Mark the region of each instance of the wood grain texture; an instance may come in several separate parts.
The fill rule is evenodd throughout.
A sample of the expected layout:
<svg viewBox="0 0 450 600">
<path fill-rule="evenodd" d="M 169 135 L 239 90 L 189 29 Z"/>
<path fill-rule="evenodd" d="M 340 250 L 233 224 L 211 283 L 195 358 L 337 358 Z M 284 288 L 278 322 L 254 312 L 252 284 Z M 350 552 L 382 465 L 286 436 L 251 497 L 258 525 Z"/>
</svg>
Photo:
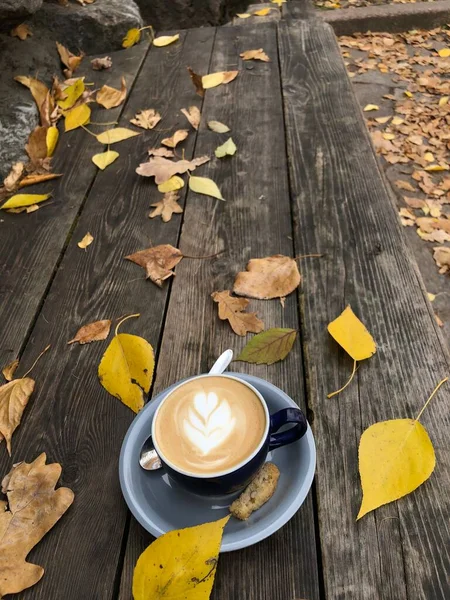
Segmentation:
<svg viewBox="0 0 450 600">
<path fill-rule="evenodd" d="M 62 121 L 60 127 L 60 137 L 53 161 L 53 173 L 63 173 L 62 178 L 27 188 L 26 192 L 35 193 L 52 192 L 52 198 L 48 205 L 42 205 L 41 209 L 31 214 L 11 214 L 1 211 L 0 236 L 0 366 L 4 365 L 19 356 L 52 277 L 69 238 L 73 224 L 98 171 L 90 158 L 105 147 L 85 131 L 80 129 L 65 133 Z M 122 74 L 130 90 L 149 45 L 143 43 L 126 51 L 110 53 L 114 67 L 105 71 L 93 71 L 88 63 L 80 73 L 88 75 L 86 81 L 94 82 L 99 87 L 106 83 L 119 87 Z M 123 105 L 107 111 L 95 104 L 91 104 L 92 114 L 91 120 L 95 122 L 116 121 L 123 110 Z M 105 128 L 92 125 L 90 129 L 99 134 Z"/>
<path fill-rule="evenodd" d="M 210 297 L 211 292 L 232 288 L 235 274 L 244 269 L 249 259 L 281 253 L 292 256 L 291 219 L 275 25 L 270 23 L 238 28 L 222 28 L 217 31 L 210 72 L 239 68 L 239 76 L 232 82 L 207 91 L 203 109 L 203 116 L 195 150 L 196 155 L 213 155 L 214 149 L 231 135 L 238 148 L 234 157 L 213 160 L 197 170 L 195 174 L 212 178 L 221 189 L 225 202 L 189 192 L 179 248 L 186 254 L 200 256 L 226 250 L 215 260 L 183 260 L 177 267 L 170 298 L 155 381 L 155 393 L 183 377 L 207 371 L 220 353 L 228 347 L 239 353 L 249 338 L 240 338 L 233 333 L 228 323 L 218 320 L 217 306 Z M 301 509 L 289 523 L 269 538 L 251 548 L 221 555 L 212 600 L 243 598 L 250 600 L 292 600 L 299 598 L 317 600 L 319 596 L 312 497 L 310 493 Z M 253 374 L 270 381 L 284 390 L 305 409 L 300 345 L 298 341 L 285 361 L 269 366 L 234 363 L 231 370 Z M 249 310 L 258 312 L 267 327 L 298 327 L 296 294 L 290 294 L 283 309 L 279 301 L 250 301 Z M 150 540 L 150 536 L 142 535 L 133 521 L 129 540 L 122 579 L 121 600 L 129 600 L 133 567 L 138 556 Z M 247 49 L 262 47 L 272 60 L 268 63 L 240 61 L 239 53 Z M 207 120 L 217 120 L 231 127 L 231 134 L 217 134 L 205 128 Z"/>
<path fill-rule="evenodd" d="M 14 461 L 33 459 L 40 451 L 46 451 L 50 461 L 59 461 L 63 468 L 61 482 L 75 491 L 75 501 L 67 514 L 34 550 L 30 558 L 47 570 L 39 585 L 15 597 L 22 599 L 47 600 L 52 598 L 110 600 L 115 590 L 115 579 L 128 513 L 119 488 L 118 460 L 121 443 L 134 414 L 102 388 L 98 380 L 97 368 L 108 341 L 85 346 L 66 344 L 80 326 L 100 318 L 117 318 L 125 314 L 140 312 L 142 316 L 123 325 L 122 331 L 143 335 L 157 350 L 169 286 L 166 282 L 162 290 L 145 279 L 144 271 L 123 257 L 134 251 L 164 242 L 176 245 L 181 221 L 176 215 L 170 223 L 148 219 L 149 205 L 161 197 L 154 183 L 137 175 L 134 170 L 145 157 L 147 149 L 158 144 L 167 133 L 185 125 L 185 117 L 179 112 L 182 107 L 202 103 L 191 84 L 185 62 L 200 70 L 207 69 L 215 30 L 204 29 L 181 34 L 179 42 L 166 48 L 151 48 L 119 124 L 126 127 L 137 110 L 154 107 L 162 113 L 161 127 L 116 145 L 120 155 L 116 162 L 97 176 L 27 345 L 22 364 L 27 365 L 47 343 L 52 343 L 51 349 L 35 369 L 36 391 L 28 406 L 22 423 L 13 439 L 13 454 L 11 460 L 7 458 L 4 446 L 0 445 L 0 473 L 6 473 Z M 77 243 L 88 230 L 95 239 L 85 251 L 78 248 Z M 192 154 L 196 133 L 192 131 L 184 146 L 188 157 Z"/>
<path fill-rule="evenodd" d="M 357 449 L 361 432 L 378 420 L 416 416 L 436 384 L 449 372 L 449 356 L 422 289 L 422 284 L 404 240 L 392 202 L 372 148 L 331 28 L 315 20 L 279 25 L 279 43 L 294 216 L 296 253 L 325 252 L 325 258 L 300 261 L 304 280 L 300 298 L 303 344 L 307 369 L 308 399 L 315 416 L 313 426 L 319 450 L 317 483 L 321 545 L 327 599 L 402 600 L 439 600 L 448 597 L 449 555 L 443 549 L 448 547 L 448 488 L 450 480 L 448 447 L 449 389 L 442 389 L 421 419 L 434 444 L 438 463 L 432 477 L 414 493 L 355 522 L 361 498 L 358 472 Z M 349 303 L 374 336 L 378 347 L 377 355 L 360 365 L 355 381 L 340 395 L 328 401 L 326 394 L 340 387 L 351 373 L 352 361 L 327 334 L 327 323 L 337 316 Z"/>
</svg>

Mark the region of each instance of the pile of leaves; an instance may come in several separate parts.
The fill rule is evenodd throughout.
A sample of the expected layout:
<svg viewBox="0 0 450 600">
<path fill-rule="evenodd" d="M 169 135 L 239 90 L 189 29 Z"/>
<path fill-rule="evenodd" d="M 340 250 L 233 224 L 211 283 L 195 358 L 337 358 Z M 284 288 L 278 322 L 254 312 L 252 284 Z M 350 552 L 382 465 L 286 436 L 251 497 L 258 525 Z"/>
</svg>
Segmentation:
<svg viewBox="0 0 450 600">
<path fill-rule="evenodd" d="M 386 169 L 397 164 L 396 172 L 401 174 L 394 182 L 394 190 L 404 203 L 404 207 L 399 209 L 401 221 L 404 226 L 415 226 L 417 233 L 423 240 L 433 243 L 433 256 L 441 274 L 450 272 L 450 163 L 450 81 L 449 77 L 450 32 L 442 28 L 429 31 L 418 31 L 401 34 L 368 34 L 340 37 L 339 43 L 351 77 L 370 72 L 378 72 L 390 75 L 397 87 L 383 98 L 392 102 L 394 115 L 384 115 L 377 104 L 367 104 L 364 109 L 373 143 Z M 362 52 L 355 56 L 354 50 Z"/>
<path fill-rule="evenodd" d="M 377 6 L 394 3 L 399 3 L 404 4 L 420 2 L 432 2 L 435 0 L 313 0 L 315 5 L 319 8 L 327 10 L 351 8 L 364 7 Z"/>
</svg>

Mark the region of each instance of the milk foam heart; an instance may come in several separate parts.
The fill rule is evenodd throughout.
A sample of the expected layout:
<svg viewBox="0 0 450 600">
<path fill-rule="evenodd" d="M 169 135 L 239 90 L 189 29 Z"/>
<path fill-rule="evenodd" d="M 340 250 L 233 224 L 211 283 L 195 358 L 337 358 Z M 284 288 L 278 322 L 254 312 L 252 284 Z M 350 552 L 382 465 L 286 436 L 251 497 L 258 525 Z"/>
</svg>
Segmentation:
<svg viewBox="0 0 450 600">
<path fill-rule="evenodd" d="M 255 450 L 261 441 L 266 427 L 266 414 L 258 396 L 247 386 L 232 378 L 217 376 L 210 376 L 194 379 L 175 389 L 163 403 L 156 418 L 155 429 L 155 436 L 162 454 L 177 468 L 195 474 L 206 474 L 231 468 L 244 460 Z"/>
</svg>

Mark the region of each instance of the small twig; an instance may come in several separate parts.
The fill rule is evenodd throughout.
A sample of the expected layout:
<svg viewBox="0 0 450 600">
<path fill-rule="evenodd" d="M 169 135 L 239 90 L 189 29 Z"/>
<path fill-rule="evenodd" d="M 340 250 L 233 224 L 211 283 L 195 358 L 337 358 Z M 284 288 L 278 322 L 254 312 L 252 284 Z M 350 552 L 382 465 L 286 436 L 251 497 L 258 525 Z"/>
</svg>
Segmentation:
<svg viewBox="0 0 450 600">
<path fill-rule="evenodd" d="M 418 422 L 422 414 L 431 400 L 443 384 L 448 381 L 449 377 L 445 377 L 435 388 L 416 418 L 415 420 Z"/>
<path fill-rule="evenodd" d="M 48 345 L 38 356 L 30 368 L 22 377 L 23 378 L 25 378 L 31 372 L 45 352 L 52 346 L 50 345 Z"/>
<path fill-rule="evenodd" d="M 202 256 L 194 256 L 184 255 L 183 253 L 183 258 L 190 259 L 207 259 L 214 258 L 223 253 L 227 250 L 226 249 L 222 249 L 222 250 L 214 254 Z"/>
<path fill-rule="evenodd" d="M 298 260 L 302 258 L 306 258 L 315 257 L 319 258 L 325 256 L 325 254 L 314 253 L 312 254 L 308 254 L 300 255 L 295 257 L 294 260 Z"/>
<path fill-rule="evenodd" d="M 120 320 L 115 329 L 115 335 L 118 335 L 118 329 L 123 322 L 131 318 L 135 318 L 140 317 L 140 313 L 136 313 L 134 314 L 133 314 L 126 316 Z"/>
</svg>

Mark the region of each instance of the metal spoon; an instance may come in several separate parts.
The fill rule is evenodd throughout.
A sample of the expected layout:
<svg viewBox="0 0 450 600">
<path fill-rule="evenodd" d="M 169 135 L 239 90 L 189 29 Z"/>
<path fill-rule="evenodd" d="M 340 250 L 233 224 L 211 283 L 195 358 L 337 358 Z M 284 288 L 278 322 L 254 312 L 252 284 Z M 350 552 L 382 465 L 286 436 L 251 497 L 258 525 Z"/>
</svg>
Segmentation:
<svg viewBox="0 0 450 600">
<path fill-rule="evenodd" d="M 160 469 L 162 466 L 161 461 L 154 447 L 151 436 L 149 436 L 144 443 L 141 449 L 139 461 L 140 466 L 145 470 L 151 471 Z M 211 375 L 219 375 L 226 370 L 233 358 L 233 351 L 230 348 L 220 355 L 208 373 Z"/>
</svg>

